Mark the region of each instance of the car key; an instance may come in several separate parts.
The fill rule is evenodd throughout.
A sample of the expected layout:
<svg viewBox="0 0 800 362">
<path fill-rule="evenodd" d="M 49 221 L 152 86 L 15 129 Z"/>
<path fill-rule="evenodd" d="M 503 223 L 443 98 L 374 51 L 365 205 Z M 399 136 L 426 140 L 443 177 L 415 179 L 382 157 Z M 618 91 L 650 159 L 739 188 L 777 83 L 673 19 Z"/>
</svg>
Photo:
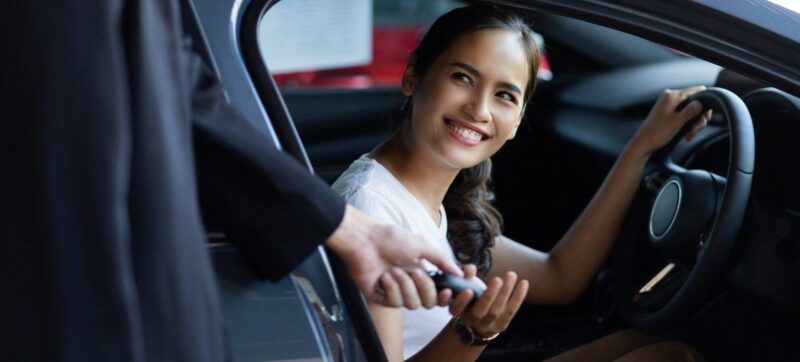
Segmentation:
<svg viewBox="0 0 800 362">
<path fill-rule="evenodd" d="M 463 291 L 470 289 L 473 291 L 473 297 L 469 304 L 469 307 L 476 302 L 481 296 L 485 289 L 486 288 L 462 278 L 437 270 L 435 271 L 429 271 L 428 274 L 434 281 L 437 291 L 440 291 L 447 288 L 452 290 L 454 297 Z"/>
</svg>

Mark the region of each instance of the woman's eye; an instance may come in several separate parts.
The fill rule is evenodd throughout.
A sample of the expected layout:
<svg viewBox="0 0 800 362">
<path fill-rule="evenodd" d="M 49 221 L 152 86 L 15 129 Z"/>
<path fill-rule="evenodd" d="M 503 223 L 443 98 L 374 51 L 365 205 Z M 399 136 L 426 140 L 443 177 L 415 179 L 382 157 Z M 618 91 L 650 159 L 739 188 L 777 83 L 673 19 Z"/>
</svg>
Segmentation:
<svg viewBox="0 0 800 362">
<path fill-rule="evenodd" d="M 502 92 L 498 93 L 498 96 L 503 99 L 509 101 L 513 103 L 516 103 L 516 97 L 512 94 L 508 92 Z"/>
<path fill-rule="evenodd" d="M 470 84 L 471 84 L 471 80 L 467 74 L 461 72 L 457 72 L 452 75 L 452 78 L 463 83 Z"/>
</svg>

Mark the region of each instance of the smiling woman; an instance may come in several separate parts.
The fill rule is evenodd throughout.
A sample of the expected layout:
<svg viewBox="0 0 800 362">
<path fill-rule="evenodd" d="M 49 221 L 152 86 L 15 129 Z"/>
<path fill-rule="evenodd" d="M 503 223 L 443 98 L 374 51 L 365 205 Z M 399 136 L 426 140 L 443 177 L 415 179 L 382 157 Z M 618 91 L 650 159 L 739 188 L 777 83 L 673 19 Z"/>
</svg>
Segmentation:
<svg viewBox="0 0 800 362">
<path fill-rule="evenodd" d="M 401 113 L 402 124 L 399 131 L 370 155 L 358 160 L 333 186 L 355 205 L 388 222 L 398 224 L 428 236 L 444 249 L 454 251 L 454 257 L 463 264 L 477 264 L 481 275 L 489 270 L 491 259 L 489 249 L 500 234 L 501 216 L 491 204 L 493 197 L 487 185 L 491 174 L 490 156 L 514 135 L 521 121 L 525 104 L 533 92 L 539 60 L 538 49 L 530 28 L 516 15 L 490 7 L 466 7 L 447 13 L 434 23 L 418 47 L 410 56 L 402 82 L 403 93 L 407 98 Z M 516 273 L 507 273 L 504 278 L 491 280 L 487 291 L 470 310 L 462 314 L 471 295 L 463 293 L 450 308 L 453 315 L 461 315 L 457 323 L 448 325 L 449 315 L 444 308 L 418 313 L 401 312 L 371 305 L 372 314 L 388 355 L 392 361 L 410 357 L 429 359 L 453 358 L 457 360 L 475 359 L 486 343 L 463 345 L 458 338 L 458 326 L 466 326 L 473 336 L 492 338 L 505 328 L 527 293 L 527 281 L 517 282 Z M 395 210 L 386 210 L 386 205 L 395 205 Z M 475 268 L 469 266 L 470 274 L 474 276 Z M 454 349 L 460 353 L 447 356 Z"/>
<path fill-rule="evenodd" d="M 488 187 L 491 175 L 491 156 L 509 139 L 513 138 L 522 120 L 525 106 L 533 94 L 539 62 L 539 53 L 532 32 L 520 18 L 504 14 L 483 13 L 476 11 L 461 11 L 435 23 L 410 58 L 402 83 L 406 103 L 401 114 L 405 127 L 386 146 L 376 150 L 376 157 L 385 159 L 396 174 L 403 174 L 400 168 L 411 169 L 407 178 L 423 177 L 409 164 L 420 163 L 451 169 L 442 185 L 452 185 L 442 198 L 442 192 L 423 203 L 433 219 L 438 221 L 437 206 L 441 202 L 450 215 L 448 235 L 449 242 L 454 245 L 459 262 L 476 264 L 481 275 L 488 271 L 490 259 L 488 250 L 495 236 L 500 234 L 502 219 L 492 204 L 493 196 Z M 396 156 L 398 150 L 405 154 L 405 148 L 410 151 L 406 160 Z M 460 19 L 449 23 L 447 19 Z"/>
<path fill-rule="evenodd" d="M 370 304 L 370 311 L 390 361 L 409 360 L 463 361 L 476 359 L 487 343 L 505 329 L 523 301 L 546 304 L 570 303 L 578 297 L 594 277 L 612 246 L 647 159 L 687 122 L 701 113 L 701 106 L 696 102 L 678 112 L 677 103 L 704 87 L 665 91 L 637 135 L 623 153 L 594 200 L 572 228 L 548 255 L 520 244 L 502 235 L 502 217 L 492 204 L 490 157 L 515 135 L 535 87 L 539 56 L 532 32 L 520 17 L 500 7 L 471 6 L 451 11 L 438 19 L 427 32 L 417 49 L 411 53 L 401 84 L 406 100 L 401 112 L 402 125 L 391 137 L 368 154 L 359 158 L 332 186 L 352 204 L 381 221 L 396 224 L 428 237 L 431 242 L 450 253 L 465 267 L 465 274 L 476 283 L 486 283 L 487 289 L 469 309 L 472 292 L 457 294 L 448 311 L 441 307 L 426 311 L 400 311 Z M 655 343 L 660 339 L 629 332 L 611 336 L 558 359 L 577 360 L 602 350 L 606 360 L 630 353 L 663 353 Z M 669 345 L 687 353 L 681 356 L 692 356 L 690 347 L 674 343 Z M 708 113 L 691 130 L 690 137 L 708 121 Z M 537 286 L 529 291 L 528 279 Z"/>
<path fill-rule="evenodd" d="M 410 120 L 410 132 L 415 136 L 406 140 L 408 147 L 426 149 L 425 156 L 439 159 L 428 161 L 439 163 L 458 170 L 473 167 L 488 167 L 480 164 L 498 150 L 508 139 L 512 138 L 521 121 L 524 104 L 532 92 L 538 61 L 538 53 L 531 36 L 517 30 L 513 31 L 501 29 L 477 29 L 457 37 L 453 44 L 431 44 L 424 41 L 418 50 L 412 54 L 403 82 L 403 92 L 409 98 Z M 424 46 L 434 49 L 452 49 L 436 57 L 433 62 L 419 55 L 429 51 Z M 448 138 L 438 137 L 445 132 L 455 140 L 466 147 L 453 147 Z M 434 37 L 432 42 L 442 39 Z M 433 27 L 431 31 L 442 30 Z"/>
</svg>

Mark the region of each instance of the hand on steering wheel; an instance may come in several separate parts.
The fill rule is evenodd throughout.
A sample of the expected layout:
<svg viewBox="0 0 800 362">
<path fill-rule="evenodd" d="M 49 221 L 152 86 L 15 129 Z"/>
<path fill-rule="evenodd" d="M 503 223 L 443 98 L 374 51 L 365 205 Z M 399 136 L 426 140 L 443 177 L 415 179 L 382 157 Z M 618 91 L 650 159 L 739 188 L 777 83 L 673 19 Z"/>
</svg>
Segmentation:
<svg viewBox="0 0 800 362">
<path fill-rule="evenodd" d="M 753 128 L 749 113 L 742 100 L 730 91 L 718 88 L 711 88 L 698 92 L 694 93 L 681 102 L 681 95 L 665 91 L 637 137 L 636 142 L 641 142 L 642 147 L 662 147 L 653 153 L 643 179 L 654 189 L 642 188 L 634 201 L 625 226 L 621 232 L 613 266 L 615 299 L 621 316 L 633 327 L 651 331 L 667 330 L 683 322 L 701 307 L 721 277 L 738 235 L 747 206 L 754 168 L 755 150 Z M 704 170 L 687 170 L 672 161 L 671 154 L 682 137 L 690 136 L 708 120 L 708 112 L 701 116 L 700 123 L 688 123 L 682 127 L 672 123 L 661 113 L 674 114 L 700 114 L 701 110 L 682 110 L 674 104 L 686 105 L 698 100 L 706 110 L 712 109 L 727 121 L 730 153 L 727 175 L 723 176 Z M 644 238 L 667 266 L 657 277 L 662 281 L 649 283 L 642 288 L 642 280 L 636 278 L 635 265 L 641 265 L 638 255 Z M 680 117 L 670 117 L 680 123 Z M 647 182 L 654 179 L 659 182 Z"/>
<path fill-rule="evenodd" d="M 650 155 L 664 146 L 679 133 L 684 130 L 684 139 L 691 140 L 697 132 L 705 126 L 711 118 L 713 110 L 709 109 L 702 115 L 703 105 L 700 101 L 695 100 L 685 104 L 687 98 L 706 89 L 706 86 L 695 86 L 676 90 L 665 90 L 661 93 L 651 111 L 637 132 L 631 142 L 641 149 L 646 155 Z M 687 122 L 694 119 L 697 119 L 693 122 Z"/>
</svg>

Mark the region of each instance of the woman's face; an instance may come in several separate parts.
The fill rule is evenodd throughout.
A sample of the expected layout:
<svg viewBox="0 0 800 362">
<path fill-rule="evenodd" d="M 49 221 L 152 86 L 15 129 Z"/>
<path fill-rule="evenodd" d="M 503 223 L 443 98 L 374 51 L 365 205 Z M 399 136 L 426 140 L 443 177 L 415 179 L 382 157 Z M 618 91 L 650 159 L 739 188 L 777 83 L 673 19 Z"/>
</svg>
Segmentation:
<svg viewBox="0 0 800 362">
<path fill-rule="evenodd" d="M 430 66 L 422 79 L 416 79 L 409 69 L 404 77 L 403 89 L 406 96 L 413 96 L 413 105 L 410 128 L 413 147 L 433 156 L 432 162 L 455 169 L 469 168 L 485 160 L 498 151 L 505 142 L 513 137 L 520 122 L 523 105 L 523 93 L 529 79 L 529 65 L 519 34 L 497 28 L 470 32 L 458 38 L 445 53 L 441 54 Z"/>
</svg>

